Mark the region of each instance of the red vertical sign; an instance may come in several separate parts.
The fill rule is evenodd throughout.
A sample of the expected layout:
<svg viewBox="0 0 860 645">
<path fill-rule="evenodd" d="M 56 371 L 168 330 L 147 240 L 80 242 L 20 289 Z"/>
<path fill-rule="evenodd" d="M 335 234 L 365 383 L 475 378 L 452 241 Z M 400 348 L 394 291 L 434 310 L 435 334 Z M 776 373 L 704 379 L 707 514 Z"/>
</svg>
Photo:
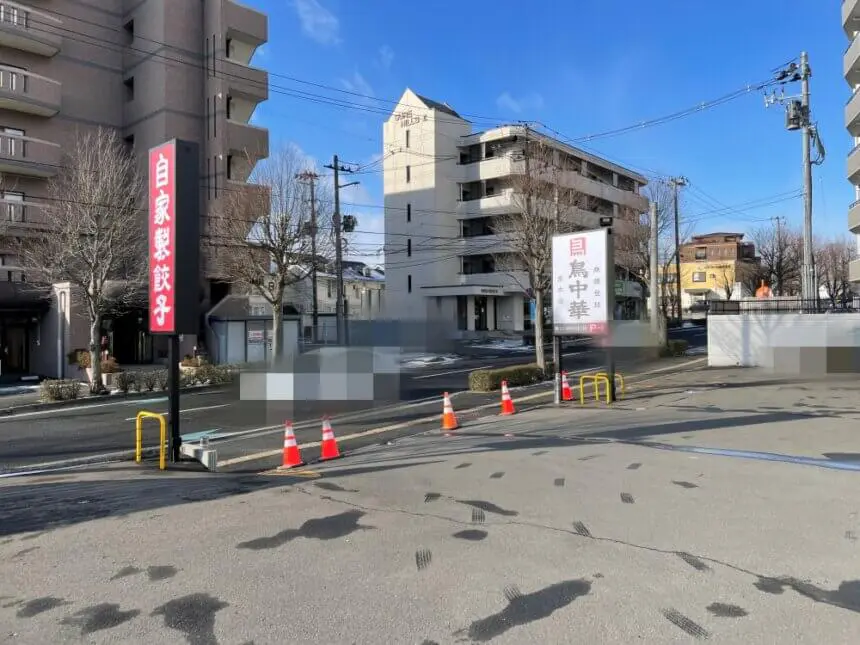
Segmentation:
<svg viewBox="0 0 860 645">
<path fill-rule="evenodd" d="M 150 150 L 149 161 L 149 325 L 150 333 L 175 334 L 175 299 L 174 280 L 176 269 L 176 195 L 175 142 L 169 142 Z"/>
</svg>

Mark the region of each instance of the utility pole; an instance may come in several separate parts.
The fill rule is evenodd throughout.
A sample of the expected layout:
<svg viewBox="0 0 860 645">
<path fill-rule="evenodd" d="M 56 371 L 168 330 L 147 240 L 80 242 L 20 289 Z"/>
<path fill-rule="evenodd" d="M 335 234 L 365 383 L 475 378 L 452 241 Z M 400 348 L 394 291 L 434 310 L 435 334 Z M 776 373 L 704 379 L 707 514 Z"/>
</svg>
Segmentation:
<svg viewBox="0 0 860 645">
<path fill-rule="evenodd" d="M 765 96 L 766 108 L 776 103 L 784 104 L 786 113 L 786 129 L 790 131 L 801 130 L 803 160 L 804 194 L 803 260 L 801 270 L 801 294 L 804 312 L 815 312 L 818 308 L 818 290 L 814 262 L 812 228 L 813 195 L 812 166 L 822 164 L 826 154 L 816 126 L 811 119 L 810 94 L 809 82 L 812 75 L 807 52 L 800 53 L 799 63 L 792 62 L 777 73 L 774 82 L 782 84 L 801 81 L 801 96 L 785 97 L 784 88 L 779 96 L 774 92 L 769 96 Z M 812 143 L 816 145 L 818 156 L 814 161 L 811 157 Z"/>
<path fill-rule="evenodd" d="M 802 287 L 802 296 L 805 302 L 805 307 L 814 307 L 813 311 L 817 310 L 817 293 L 813 262 L 812 217 L 812 195 L 813 185 L 812 178 L 811 139 L 812 135 L 810 117 L 809 79 L 811 75 L 807 52 L 803 51 L 800 56 L 801 96 L 801 110 L 803 155 L 804 175 L 804 233 Z"/>
<path fill-rule="evenodd" d="M 669 181 L 673 188 L 674 227 L 675 247 L 675 284 L 677 308 L 676 314 L 680 322 L 681 317 L 681 282 L 680 259 L 680 243 L 679 207 L 678 190 L 679 187 L 684 187 L 688 185 L 688 180 L 684 177 L 671 178 Z"/>
<path fill-rule="evenodd" d="M 651 330 L 655 338 L 660 338 L 662 341 L 662 334 L 659 317 L 659 310 L 660 276 L 658 276 L 659 228 L 657 203 L 652 201 L 650 205 L 650 248 L 649 287 L 651 294 L 651 316 L 650 320 Z"/>
<path fill-rule="evenodd" d="M 315 182 L 319 179 L 319 175 L 309 170 L 296 174 L 296 178 L 308 183 L 310 190 L 310 212 L 311 260 L 312 296 L 312 342 L 316 344 L 318 337 L 318 286 L 317 263 L 317 217 L 315 197 Z"/>
<path fill-rule="evenodd" d="M 332 165 L 325 166 L 334 172 L 334 210 L 333 225 L 335 229 L 335 264 L 337 300 L 336 306 L 337 336 L 338 344 L 344 344 L 346 335 L 345 330 L 344 298 L 342 243 L 343 224 L 340 209 L 340 190 L 349 186 L 358 185 L 358 181 L 345 184 L 339 184 L 339 172 L 351 173 L 353 170 L 339 163 L 338 155 L 334 154 Z"/>
</svg>

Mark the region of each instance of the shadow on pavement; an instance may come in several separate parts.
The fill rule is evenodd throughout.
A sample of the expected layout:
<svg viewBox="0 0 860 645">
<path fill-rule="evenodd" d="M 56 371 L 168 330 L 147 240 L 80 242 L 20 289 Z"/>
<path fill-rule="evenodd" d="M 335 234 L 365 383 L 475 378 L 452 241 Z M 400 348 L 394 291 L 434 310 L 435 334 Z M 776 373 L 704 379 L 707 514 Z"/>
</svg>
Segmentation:
<svg viewBox="0 0 860 645">
<path fill-rule="evenodd" d="M 169 471 L 162 473 L 142 470 L 138 467 L 128 466 L 85 471 L 87 476 L 104 472 L 104 479 L 82 479 L 79 474 L 55 474 L 38 477 L 0 487 L 3 503 L 0 509 L 0 539 L 21 533 L 41 532 L 89 521 L 186 504 L 216 500 L 272 488 L 282 488 L 309 481 L 307 477 L 296 475 L 226 475 Z M 409 467 L 417 464 L 370 465 L 359 469 L 363 474 Z"/>
</svg>

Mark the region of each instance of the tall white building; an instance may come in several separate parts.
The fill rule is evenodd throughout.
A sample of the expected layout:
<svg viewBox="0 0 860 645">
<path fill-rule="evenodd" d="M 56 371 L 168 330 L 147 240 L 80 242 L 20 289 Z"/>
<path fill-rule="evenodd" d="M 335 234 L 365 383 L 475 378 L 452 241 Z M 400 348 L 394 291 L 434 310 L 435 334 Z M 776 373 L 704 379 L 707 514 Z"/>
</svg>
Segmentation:
<svg viewBox="0 0 860 645">
<path fill-rule="evenodd" d="M 527 272 L 515 270 L 515 255 L 505 256 L 504 240 L 494 233 L 494 218 L 519 212 L 514 192 L 515 175 L 524 173 L 523 140 L 539 138 L 554 151 L 564 170 L 558 184 L 575 190 L 586 199 L 576 214 L 577 224 L 586 229 L 599 227 L 600 216 L 613 215 L 617 225 L 648 210 L 648 201 L 639 191 L 648 181 L 639 174 L 521 126 L 507 126 L 472 134 L 471 124 L 449 106 L 421 96 L 407 89 L 383 127 L 386 284 L 387 316 L 403 320 L 425 321 L 449 328 L 453 335 L 467 335 L 472 332 L 523 331 L 531 320 Z M 620 298 L 642 290 L 626 283 L 616 284 L 616 292 Z"/>
<path fill-rule="evenodd" d="M 847 158 L 847 178 L 854 185 L 855 201 L 850 205 L 848 215 L 848 228 L 857 240 L 857 249 L 860 253 L 860 90 L 860 39 L 860 0 L 842 0 L 842 24 L 850 44 L 844 55 L 843 62 L 843 74 L 853 93 L 845 108 L 845 121 L 847 130 L 854 140 L 854 146 Z M 856 259 L 849 264 L 849 280 L 857 287 L 860 282 L 860 259 Z"/>
</svg>

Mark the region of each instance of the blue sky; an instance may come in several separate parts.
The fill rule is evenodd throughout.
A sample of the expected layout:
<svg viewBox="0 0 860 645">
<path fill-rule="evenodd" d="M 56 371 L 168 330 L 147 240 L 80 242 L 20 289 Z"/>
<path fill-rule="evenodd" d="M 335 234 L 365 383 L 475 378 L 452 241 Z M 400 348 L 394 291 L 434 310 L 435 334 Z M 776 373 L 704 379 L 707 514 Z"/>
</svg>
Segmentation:
<svg viewBox="0 0 860 645">
<path fill-rule="evenodd" d="M 853 201 L 853 190 L 845 178 L 845 159 L 853 144 L 844 127 L 844 106 L 851 93 L 842 76 L 842 55 L 849 42 L 841 29 L 840 2 L 796 0 L 727 0 L 717 5 L 699 0 L 650 0 L 647 11 L 626 9 L 627 3 L 587 0 L 560 2 L 553 0 L 435 0 L 425 3 L 397 3 L 381 0 L 243 0 L 269 14 L 269 41 L 253 61 L 271 72 L 270 100 L 259 107 L 254 122 L 269 128 L 273 146 L 292 142 L 312 157 L 328 164 L 335 152 L 346 162 L 369 164 L 381 154 L 381 125 L 406 86 L 466 113 L 482 117 L 476 128 L 519 120 L 538 121 L 574 139 L 671 114 L 770 78 L 775 69 L 808 50 L 812 69 L 812 107 L 828 154 L 825 163 L 814 171 L 814 230 L 822 236 L 845 235 L 847 206 Z M 754 91 L 734 101 L 666 124 L 589 142 L 581 146 L 641 172 L 686 176 L 692 183 L 684 198 L 683 215 L 696 233 L 727 229 L 745 232 L 778 215 L 793 223 L 802 222 L 802 199 L 780 199 L 802 187 L 801 137 L 784 129 L 784 113 L 779 105 L 766 109 L 761 91 Z M 358 248 L 371 259 L 382 242 L 382 208 L 344 206 L 359 218 Z M 381 172 L 361 174 L 361 187 L 347 191 L 344 202 L 381 206 Z M 321 103 L 320 96 L 348 102 L 353 107 L 338 107 Z M 338 88 L 374 98 L 363 98 L 338 92 Z M 799 84 L 787 86 L 787 94 L 799 93 Z"/>
</svg>

